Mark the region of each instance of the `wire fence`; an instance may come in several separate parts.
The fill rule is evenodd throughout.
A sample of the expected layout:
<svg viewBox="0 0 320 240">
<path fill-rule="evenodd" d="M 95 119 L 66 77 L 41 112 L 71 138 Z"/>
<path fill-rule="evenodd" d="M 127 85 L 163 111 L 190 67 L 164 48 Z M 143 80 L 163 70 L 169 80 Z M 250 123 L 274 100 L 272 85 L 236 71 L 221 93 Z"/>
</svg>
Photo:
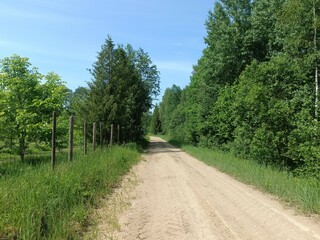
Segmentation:
<svg viewBox="0 0 320 240">
<path fill-rule="evenodd" d="M 108 126 L 102 122 L 86 122 L 80 123 L 78 120 L 77 124 L 74 116 L 69 116 L 69 121 L 67 134 L 58 134 L 59 129 L 57 128 L 59 119 L 56 112 L 52 112 L 52 117 L 51 144 L 43 146 L 37 142 L 33 143 L 35 151 L 26 150 L 25 154 L 26 158 L 25 158 L 28 163 L 36 163 L 41 157 L 41 161 L 51 161 L 52 167 L 54 169 L 57 162 L 57 157 L 62 156 L 67 157 L 68 161 L 73 161 L 75 153 L 85 155 L 91 152 L 96 151 L 98 147 L 102 148 L 116 144 L 120 144 L 125 137 L 121 133 L 121 126 L 112 124 Z M 10 162 L 15 160 L 19 160 L 20 156 L 13 150 L 13 144 L 9 144 L 10 146 L 6 153 L 0 153 L 0 163 Z"/>
</svg>

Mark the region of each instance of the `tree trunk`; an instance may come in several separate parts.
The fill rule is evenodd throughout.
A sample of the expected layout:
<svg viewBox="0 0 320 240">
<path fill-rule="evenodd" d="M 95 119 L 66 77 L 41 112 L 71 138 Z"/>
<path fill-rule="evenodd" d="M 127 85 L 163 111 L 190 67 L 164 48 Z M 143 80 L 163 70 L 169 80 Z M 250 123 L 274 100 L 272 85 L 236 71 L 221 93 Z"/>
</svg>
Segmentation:
<svg viewBox="0 0 320 240">
<path fill-rule="evenodd" d="M 24 130 L 21 134 L 20 138 L 19 139 L 19 155 L 22 162 L 24 162 L 25 158 L 26 142 L 26 133 Z"/>
</svg>

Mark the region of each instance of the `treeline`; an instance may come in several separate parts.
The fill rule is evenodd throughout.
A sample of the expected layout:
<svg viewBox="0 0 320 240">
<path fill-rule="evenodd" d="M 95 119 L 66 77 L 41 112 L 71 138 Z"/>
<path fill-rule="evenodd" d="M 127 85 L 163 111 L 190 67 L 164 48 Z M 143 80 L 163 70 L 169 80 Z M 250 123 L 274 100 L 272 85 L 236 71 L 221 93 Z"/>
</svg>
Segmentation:
<svg viewBox="0 0 320 240">
<path fill-rule="evenodd" d="M 68 119 L 70 115 L 75 115 L 78 129 L 82 129 L 83 122 L 102 122 L 106 132 L 110 130 L 110 125 L 114 124 L 122 126 L 123 137 L 122 141 L 138 141 L 145 132 L 143 125 L 144 114 L 146 114 L 151 106 L 153 98 L 159 94 L 159 73 L 156 67 L 152 62 L 148 54 L 141 49 L 135 50 L 129 45 L 124 47 L 120 45 L 116 47 L 109 36 L 98 53 L 97 59 L 90 70 L 92 78 L 87 87 L 80 87 L 73 92 L 69 89 L 57 74 L 52 72 L 45 75 L 39 73 L 37 68 L 33 67 L 28 59 L 15 55 L 0 60 L 0 153 L 18 154 L 23 162 L 30 143 L 51 145 L 52 112 L 56 111 L 60 119 L 57 126 L 58 144 L 62 146 L 67 142 L 68 134 Z M 108 138 L 102 140 L 107 143 Z"/>
<path fill-rule="evenodd" d="M 152 123 L 153 131 L 168 134 L 182 142 L 232 151 L 239 156 L 256 160 L 263 164 L 274 165 L 305 175 L 320 177 L 320 133 L 318 101 L 318 69 L 320 57 L 319 45 L 320 11 L 320 0 L 237 0 L 221 0 L 215 2 L 214 9 L 210 11 L 206 23 L 207 34 L 205 38 L 206 47 L 194 68 L 189 85 L 184 89 L 174 86 L 166 90 L 160 106 L 155 108 Z"/>
</svg>

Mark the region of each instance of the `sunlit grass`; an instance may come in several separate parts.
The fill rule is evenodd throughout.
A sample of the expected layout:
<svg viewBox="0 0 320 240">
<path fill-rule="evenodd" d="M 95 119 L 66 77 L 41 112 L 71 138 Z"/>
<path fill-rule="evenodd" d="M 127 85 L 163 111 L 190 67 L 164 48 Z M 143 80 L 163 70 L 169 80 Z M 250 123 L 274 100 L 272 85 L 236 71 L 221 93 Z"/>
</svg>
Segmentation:
<svg viewBox="0 0 320 240">
<path fill-rule="evenodd" d="M 99 150 L 86 156 L 79 152 L 75 154 L 74 161 L 68 163 L 66 154 L 60 154 L 58 158 L 58 164 L 53 172 L 49 161 L 45 159 L 38 159 L 36 164 L 23 164 L 16 161 L 6 166 L 12 170 L 3 169 L 0 178 L 0 239 L 79 239 L 83 231 L 88 225 L 88 219 L 90 208 L 96 205 L 101 196 L 111 192 L 113 188 L 117 185 L 122 176 L 127 173 L 131 166 L 139 160 L 139 153 L 136 147 L 130 145 L 130 147 L 120 147 L 116 146 L 105 150 Z"/>
</svg>

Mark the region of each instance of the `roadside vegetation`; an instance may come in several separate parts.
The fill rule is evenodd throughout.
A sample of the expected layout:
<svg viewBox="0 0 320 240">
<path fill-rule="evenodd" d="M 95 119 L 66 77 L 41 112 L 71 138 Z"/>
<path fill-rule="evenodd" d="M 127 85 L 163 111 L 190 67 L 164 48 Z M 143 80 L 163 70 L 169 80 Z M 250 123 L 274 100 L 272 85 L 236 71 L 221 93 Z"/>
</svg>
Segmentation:
<svg viewBox="0 0 320 240">
<path fill-rule="evenodd" d="M 89 223 L 90 209 L 98 205 L 100 197 L 107 196 L 119 182 L 124 174 L 139 160 L 141 151 L 147 144 L 144 138 L 146 131 L 148 112 L 154 98 L 159 92 L 159 73 L 147 53 L 140 49 L 135 51 L 131 45 L 115 45 L 109 36 L 103 45 L 90 71 L 92 78 L 87 87 L 80 87 L 73 91 L 67 88 L 60 76 L 52 72 L 45 75 L 41 74 L 36 67 L 33 67 L 28 58 L 15 55 L 0 60 L 0 240 L 23 239 L 79 239 Z M 57 163 L 54 168 L 51 163 L 52 129 L 53 112 L 58 115 L 56 131 Z M 83 147 L 84 141 L 96 151 L 90 150 L 85 155 Z M 74 115 L 75 125 L 69 129 L 69 117 Z M 68 159 L 68 149 L 73 146 L 73 158 Z"/>
<path fill-rule="evenodd" d="M 44 163 L 35 165 L 18 162 L 10 163 L 1 166 L 2 172 L 0 176 L 0 239 L 79 239 L 90 222 L 89 218 L 90 210 L 98 204 L 101 197 L 111 193 L 112 189 L 117 186 L 122 176 L 127 173 L 131 166 L 139 161 L 140 154 L 135 144 L 131 144 L 127 146 L 115 146 L 111 148 L 102 150 L 101 149 L 84 156 L 78 151 L 73 162 L 67 162 L 67 155 L 61 155 L 59 158 L 59 163 L 53 172 L 50 163 Z M 36 159 L 40 162 L 45 162 L 45 159 Z"/>
</svg>

